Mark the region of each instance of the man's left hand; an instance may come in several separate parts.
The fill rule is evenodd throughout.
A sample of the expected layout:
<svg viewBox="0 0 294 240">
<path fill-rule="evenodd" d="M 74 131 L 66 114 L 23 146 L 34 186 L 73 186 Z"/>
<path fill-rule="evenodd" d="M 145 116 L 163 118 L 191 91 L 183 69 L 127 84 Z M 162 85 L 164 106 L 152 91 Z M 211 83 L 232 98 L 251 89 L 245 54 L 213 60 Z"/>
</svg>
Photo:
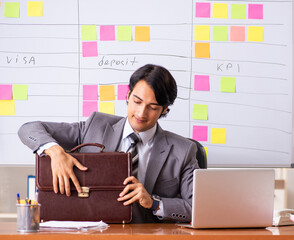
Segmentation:
<svg viewBox="0 0 294 240">
<path fill-rule="evenodd" d="M 138 201 L 141 206 L 145 208 L 151 208 L 152 206 L 153 200 L 150 195 L 144 187 L 143 184 L 138 181 L 134 176 L 129 176 L 131 177 L 126 178 L 123 183 L 126 187 L 123 190 L 119 195 L 118 201 L 126 201 L 122 204 L 127 205 L 129 205 L 134 202 Z"/>
</svg>

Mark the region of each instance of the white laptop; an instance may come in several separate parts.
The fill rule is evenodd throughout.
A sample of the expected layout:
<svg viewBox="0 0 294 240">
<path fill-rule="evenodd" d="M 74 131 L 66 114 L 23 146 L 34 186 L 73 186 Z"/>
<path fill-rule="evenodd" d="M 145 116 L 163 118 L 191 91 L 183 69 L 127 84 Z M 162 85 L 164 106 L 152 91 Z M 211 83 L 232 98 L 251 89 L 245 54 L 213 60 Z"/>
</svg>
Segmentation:
<svg viewBox="0 0 294 240">
<path fill-rule="evenodd" d="M 178 224 L 181 226 L 195 228 L 240 228 L 267 227 L 272 225 L 273 221 L 273 214 L 275 173 L 273 169 L 198 169 L 194 170 L 193 183 L 192 221 L 191 224 Z"/>
</svg>

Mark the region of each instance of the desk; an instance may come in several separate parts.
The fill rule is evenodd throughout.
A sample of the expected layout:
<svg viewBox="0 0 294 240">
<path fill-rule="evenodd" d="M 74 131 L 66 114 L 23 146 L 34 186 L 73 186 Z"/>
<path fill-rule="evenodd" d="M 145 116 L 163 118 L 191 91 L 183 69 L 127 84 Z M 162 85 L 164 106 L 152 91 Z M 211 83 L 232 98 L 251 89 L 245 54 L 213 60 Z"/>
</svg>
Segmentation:
<svg viewBox="0 0 294 240">
<path fill-rule="evenodd" d="M 275 240 L 294 240 L 294 226 L 277 228 L 259 229 L 224 229 L 202 230 L 196 230 L 177 227 L 175 224 L 128 224 L 124 225 L 120 224 L 111 224 L 108 229 L 101 232 L 98 230 L 91 230 L 86 232 L 76 231 L 62 232 L 42 230 L 38 233 L 27 233 L 25 234 L 16 232 L 16 222 L 0 222 L 0 239 L 3 240 L 77 240 L 95 240 L 99 239 L 114 240 L 126 240 L 139 239 L 148 240 L 146 239 L 155 240 L 159 239 L 162 240 L 187 240 L 191 239 L 204 240 L 258 240 L 270 239 Z"/>
</svg>

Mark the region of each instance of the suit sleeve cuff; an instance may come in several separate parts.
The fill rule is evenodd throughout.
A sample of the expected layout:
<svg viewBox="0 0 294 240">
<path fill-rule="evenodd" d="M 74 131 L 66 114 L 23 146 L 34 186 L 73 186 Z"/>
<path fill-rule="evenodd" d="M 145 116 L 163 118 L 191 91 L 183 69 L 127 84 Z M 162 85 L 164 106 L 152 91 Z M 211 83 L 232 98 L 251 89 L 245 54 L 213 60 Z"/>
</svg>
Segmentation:
<svg viewBox="0 0 294 240">
<path fill-rule="evenodd" d="M 41 145 L 37 151 L 37 154 L 42 157 L 43 156 L 47 155 L 43 152 L 53 146 L 58 145 L 56 142 L 50 142 L 42 145 Z"/>
<path fill-rule="evenodd" d="M 162 219 L 163 215 L 164 217 L 164 213 L 163 204 L 161 200 L 159 203 L 159 209 L 157 211 L 153 211 L 153 214 L 157 216 L 158 217 L 160 218 L 158 219 Z"/>
</svg>

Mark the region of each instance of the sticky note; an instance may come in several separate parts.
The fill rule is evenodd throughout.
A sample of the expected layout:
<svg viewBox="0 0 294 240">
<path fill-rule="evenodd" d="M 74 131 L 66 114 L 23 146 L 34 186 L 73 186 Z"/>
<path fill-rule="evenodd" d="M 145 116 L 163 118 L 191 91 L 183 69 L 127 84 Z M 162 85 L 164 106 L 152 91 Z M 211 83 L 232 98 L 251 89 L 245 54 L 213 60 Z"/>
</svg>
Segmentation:
<svg viewBox="0 0 294 240">
<path fill-rule="evenodd" d="M 98 100 L 98 86 L 96 85 L 83 85 L 83 100 Z"/>
<path fill-rule="evenodd" d="M 118 100 L 125 100 L 127 99 L 127 95 L 129 90 L 129 86 L 127 85 L 119 85 L 117 86 L 118 98 L 117 96 Z"/>
<path fill-rule="evenodd" d="M 209 91 L 210 87 L 209 86 L 209 75 L 195 75 L 194 80 L 194 90 L 199 91 Z"/>
<path fill-rule="evenodd" d="M 248 41 L 259 42 L 263 42 L 263 27 L 259 26 L 248 26 Z"/>
<path fill-rule="evenodd" d="M 92 113 L 96 111 L 97 113 L 98 109 L 98 101 L 83 101 L 83 117 L 87 117 L 91 115 Z"/>
<path fill-rule="evenodd" d="M 223 92 L 229 92 L 233 93 L 236 92 L 236 79 L 233 77 L 221 77 L 220 91 Z"/>
<path fill-rule="evenodd" d="M 208 131 L 208 126 L 193 126 L 193 133 L 192 138 L 197 141 L 207 141 Z"/>
<path fill-rule="evenodd" d="M 97 40 L 97 30 L 96 25 L 82 25 L 81 28 L 81 40 L 84 41 L 90 41 Z"/>
<path fill-rule="evenodd" d="M 228 18 L 228 4 L 224 3 L 213 3 L 212 16 L 214 18 L 220 18 L 224 19 Z"/>
<path fill-rule="evenodd" d="M 148 26 L 136 26 L 135 29 L 135 41 L 150 41 L 150 27 Z"/>
<path fill-rule="evenodd" d="M 248 19 L 263 19 L 263 4 L 248 4 Z"/>
<path fill-rule="evenodd" d="M 200 43 L 195 43 L 195 58 L 210 58 L 210 43 L 205 43 L 207 42 L 203 43 L 202 42 Z"/>
<path fill-rule="evenodd" d="M 231 19 L 246 19 L 246 5 L 244 4 L 231 4 Z"/>
<path fill-rule="evenodd" d="M 226 129 L 224 128 L 211 128 L 211 143 L 218 144 L 226 144 Z"/>
<path fill-rule="evenodd" d="M 98 56 L 97 41 L 92 41 L 90 42 L 82 42 L 82 51 L 83 57 L 94 57 Z"/>
<path fill-rule="evenodd" d="M 193 107 L 193 113 L 192 118 L 195 120 L 208 120 L 208 105 L 196 104 L 194 104 Z"/>
<path fill-rule="evenodd" d="M 28 92 L 28 85 L 13 85 L 13 100 L 27 100 Z"/>
<path fill-rule="evenodd" d="M 12 85 L 0 85 L 0 100 L 10 100 L 14 99 L 12 97 Z"/>
<path fill-rule="evenodd" d="M 19 18 L 20 16 L 20 3 L 18 2 L 5 2 L 4 9 L 4 16 L 6 17 L 15 18 Z"/>
<path fill-rule="evenodd" d="M 203 41 L 209 41 L 210 39 L 210 29 L 209 25 L 195 25 L 194 28 L 194 40 Z"/>
<path fill-rule="evenodd" d="M 132 27 L 130 26 L 117 26 L 117 40 L 120 41 L 132 41 Z"/>
<path fill-rule="evenodd" d="M 210 3 L 204 3 L 196 2 L 196 14 L 195 16 L 199 18 L 210 18 L 210 10 L 211 6 Z"/>
<path fill-rule="evenodd" d="M 99 112 L 110 114 L 114 115 L 115 113 L 115 107 L 114 102 L 100 102 L 99 105 Z"/>
<path fill-rule="evenodd" d="M 31 17 L 42 17 L 43 15 L 43 2 L 41 1 L 28 1 L 28 16 Z"/>
<path fill-rule="evenodd" d="M 115 86 L 113 85 L 100 85 L 100 101 L 110 101 L 115 100 Z"/>
<path fill-rule="evenodd" d="M 114 41 L 115 39 L 115 26 L 113 25 L 103 25 L 101 26 L 100 27 L 100 41 Z"/>
<path fill-rule="evenodd" d="M 213 26 L 213 41 L 228 41 L 228 27 L 226 26 Z"/>
<path fill-rule="evenodd" d="M 234 41 L 243 42 L 245 41 L 245 27 L 241 26 L 231 26 L 230 29 L 230 41 Z"/>
<path fill-rule="evenodd" d="M 0 100 L 0 115 L 15 115 L 15 101 L 13 100 Z"/>
</svg>

